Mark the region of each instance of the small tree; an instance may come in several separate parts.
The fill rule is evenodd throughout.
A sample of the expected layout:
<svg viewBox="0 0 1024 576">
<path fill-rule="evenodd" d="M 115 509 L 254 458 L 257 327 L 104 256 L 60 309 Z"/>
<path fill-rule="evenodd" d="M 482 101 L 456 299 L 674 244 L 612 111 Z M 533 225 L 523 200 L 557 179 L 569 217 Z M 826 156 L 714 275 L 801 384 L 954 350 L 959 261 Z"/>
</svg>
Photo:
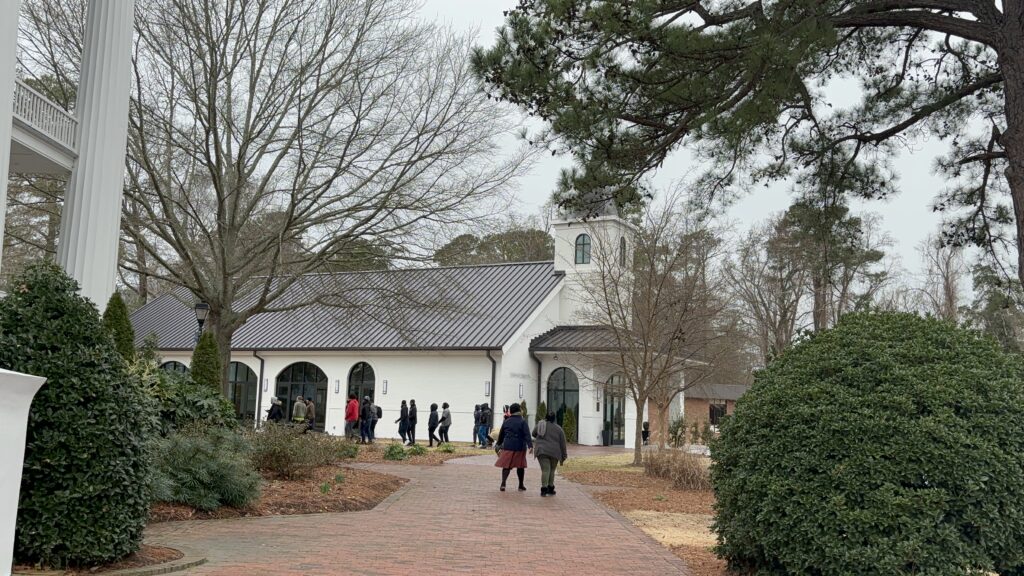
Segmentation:
<svg viewBox="0 0 1024 576">
<path fill-rule="evenodd" d="M 570 408 L 565 411 L 563 421 L 563 427 L 567 442 L 574 443 L 578 441 L 577 436 L 576 417 L 574 411 Z"/>
<path fill-rule="evenodd" d="M 546 419 L 547 415 L 547 409 L 545 401 L 541 401 L 538 406 L 536 417 L 536 422 L 540 423 L 539 422 Z"/>
<path fill-rule="evenodd" d="M 34 398 L 29 416 L 14 555 L 19 562 L 56 566 L 100 564 L 133 553 L 140 545 L 150 505 L 148 441 L 153 428 L 151 404 L 121 358 L 95 307 L 78 293 L 79 285 L 54 264 L 46 262 L 31 266 L 11 284 L 11 293 L 0 301 L 0 368 L 43 376 L 48 380 Z"/>
<path fill-rule="evenodd" d="M 528 413 L 527 402 L 524 400 L 520 401 L 521 415 L 522 416 L 524 420 L 528 422 Z"/>
<path fill-rule="evenodd" d="M 191 378 L 196 384 L 209 386 L 216 390 L 220 390 L 222 367 L 218 346 L 215 337 L 210 332 L 203 332 L 193 353 L 190 369 Z"/>
<path fill-rule="evenodd" d="M 127 308 L 122 298 L 118 292 L 114 292 L 108 301 L 107 306 L 103 314 L 103 324 L 106 330 L 111 334 L 118 352 L 126 361 L 132 361 L 135 356 L 134 341 L 135 337 L 133 328 L 131 324 Z"/>
</svg>

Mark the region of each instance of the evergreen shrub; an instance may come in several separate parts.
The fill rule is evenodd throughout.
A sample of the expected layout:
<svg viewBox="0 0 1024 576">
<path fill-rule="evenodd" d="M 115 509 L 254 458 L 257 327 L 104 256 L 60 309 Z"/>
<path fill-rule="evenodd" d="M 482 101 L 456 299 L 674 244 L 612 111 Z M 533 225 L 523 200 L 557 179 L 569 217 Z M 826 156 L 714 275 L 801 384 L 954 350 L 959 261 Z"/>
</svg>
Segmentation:
<svg viewBox="0 0 1024 576">
<path fill-rule="evenodd" d="M 386 460 L 398 461 L 406 459 L 407 454 L 404 448 L 399 443 L 393 443 L 388 446 L 382 457 Z"/>
<path fill-rule="evenodd" d="M 268 472 L 281 479 L 293 479 L 306 477 L 314 468 L 334 464 L 344 458 L 353 458 L 359 449 L 346 440 L 322 434 L 306 433 L 304 427 L 281 424 L 267 423 L 259 431 L 251 432 L 249 438 L 252 445 L 252 462 L 258 470 Z"/>
<path fill-rule="evenodd" d="M 160 369 L 160 359 L 141 352 L 131 367 L 131 372 L 139 378 L 146 393 L 156 404 L 160 434 L 166 436 L 174 430 L 194 426 L 229 428 L 236 428 L 238 424 L 233 404 L 217 389 L 195 383 L 189 375 Z"/>
<path fill-rule="evenodd" d="M 409 456 L 419 456 L 424 455 L 428 452 L 427 448 L 423 446 L 418 444 L 413 445 L 408 447 L 406 451 Z"/>
<path fill-rule="evenodd" d="M 223 373 L 219 349 L 214 335 L 209 332 L 203 332 L 196 346 L 190 363 L 189 374 L 195 383 L 220 392 Z"/>
<path fill-rule="evenodd" d="M 547 415 L 547 407 L 545 402 L 541 401 L 538 405 L 537 413 L 535 422 L 538 423 L 546 419 Z"/>
<path fill-rule="evenodd" d="M 78 285 L 53 263 L 34 264 L 12 281 L 10 293 L 0 301 L 0 368 L 46 377 L 47 381 L 34 398 L 30 411 L 16 531 L 15 557 L 20 562 L 58 567 L 98 564 L 116 560 L 139 549 L 150 505 L 149 439 L 153 431 L 152 406 L 117 350 L 94 305 L 78 294 Z"/>
<path fill-rule="evenodd" d="M 132 361 L 135 356 L 134 331 L 130 321 L 128 310 L 119 292 L 114 292 L 109 299 L 103 314 L 103 325 L 113 338 L 117 351 L 127 361 Z"/>
<path fill-rule="evenodd" d="M 180 503 L 202 510 L 210 511 L 222 506 L 243 507 L 254 501 L 259 495 L 260 478 L 254 469 L 250 458 L 251 446 L 239 432 L 222 428 L 199 427 L 176 432 L 158 441 L 155 453 L 153 500 L 158 501 Z"/>
<path fill-rule="evenodd" d="M 566 436 L 567 443 L 577 443 L 578 440 L 577 435 L 576 419 L 574 411 L 571 409 L 567 409 L 564 414 L 563 419 L 563 430 Z"/>
<path fill-rule="evenodd" d="M 712 479 L 717 501 L 714 527 L 719 539 L 717 550 L 735 570 L 761 574 L 973 574 L 996 570 L 1009 575 L 1024 564 L 1024 416 L 1024 367 L 1020 358 L 1003 352 L 994 341 L 949 323 L 908 314 L 857 313 L 845 316 L 834 329 L 819 333 L 790 348 L 756 376 L 754 387 L 738 401 L 735 413 L 722 424 L 720 437 L 712 443 Z"/>
<path fill-rule="evenodd" d="M 456 447 L 450 443 L 442 443 L 438 445 L 437 451 L 444 453 L 456 453 Z"/>
</svg>

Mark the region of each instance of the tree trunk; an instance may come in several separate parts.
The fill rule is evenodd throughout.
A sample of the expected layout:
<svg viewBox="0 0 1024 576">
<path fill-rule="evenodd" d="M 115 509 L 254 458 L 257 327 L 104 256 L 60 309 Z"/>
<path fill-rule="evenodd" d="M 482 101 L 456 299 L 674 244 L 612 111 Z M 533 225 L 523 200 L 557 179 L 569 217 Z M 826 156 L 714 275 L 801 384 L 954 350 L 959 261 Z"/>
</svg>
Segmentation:
<svg viewBox="0 0 1024 576">
<path fill-rule="evenodd" d="M 813 309 L 812 313 L 813 319 L 814 331 L 818 332 L 827 328 L 827 316 L 828 312 L 827 307 L 826 291 L 828 285 L 818 272 L 812 277 Z"/>
<path fill-rule="evenodd" d="M 1016 241 L 1018 253 L 1018 276 L 1024 284 L 1024 55 L 1020 42 L 1024 42 L 1024 8 L 1018 3 L 1010 3 L 1007 7 L 1008 11 L 1022 12 L 1016 15 L 1008 13 L 1005 18 L 1006 36 L 1012 40 L 1000 51 L 999 64 L 1004 80 L 1004 96 L 1005 100 L 1006 130 L 1000 137 L 999 142 L 1007 153 L 1008 165 L 1005 174 L 1012 198 L 1016 228 Z"/>
<path fill-rule="evenodd" d="M 647 398 L 639 399 L 635 399 L 636 411 L 635 440 L 633 466 L 640 466 L 643 464 L 642 455 L 642 435 L 644 415 L 644 407 L 647 402 Z"/>
</svg>

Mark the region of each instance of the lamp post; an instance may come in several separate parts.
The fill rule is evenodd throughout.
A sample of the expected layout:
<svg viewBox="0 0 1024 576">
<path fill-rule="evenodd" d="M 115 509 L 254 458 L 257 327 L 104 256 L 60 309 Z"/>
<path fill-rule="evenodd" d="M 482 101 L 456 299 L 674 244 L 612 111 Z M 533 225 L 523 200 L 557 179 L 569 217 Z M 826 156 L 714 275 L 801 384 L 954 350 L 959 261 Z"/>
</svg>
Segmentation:
<svg viewBox="0 0 1024 576">
<path fill-rule="evenodd" d="M 199 302 L 195 304 L 194 311 L 198 326 L 195 337 L 195 344 L 197 345 L 202 333 L 204 324 L 209 314 L 210 308 L 209 304 L 204 302 Z"/>
</svg>

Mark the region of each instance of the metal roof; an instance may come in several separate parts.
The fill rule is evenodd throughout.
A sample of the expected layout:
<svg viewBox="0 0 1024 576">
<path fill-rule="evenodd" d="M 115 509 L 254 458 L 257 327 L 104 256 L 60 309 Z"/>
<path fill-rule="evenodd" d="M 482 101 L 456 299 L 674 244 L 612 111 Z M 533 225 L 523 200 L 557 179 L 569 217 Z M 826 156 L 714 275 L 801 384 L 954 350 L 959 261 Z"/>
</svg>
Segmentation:
<svg viewBox="0 0 1024 576">
<path fill-rule="evenodd" d="M 279 308 L 298 306 L 291 310 L 256 314 L 233 335 L 232 350 L 347 350 L 500 349 L 545 298 L 558 286 L 564 274 L 555 272 L 552 261 L 473 266 L 302 275 L 273 305 Z M 150 302 L 130 315 L 138 344 L 155 332 L 160 350 L 188 350 L 193 347 L 196 327 L 192 293 L 182 289 Z"/>
<path fill-rule="evenodd" d="M 616 351 L 618 347 L 613 333 L 606 326 L 558 326 L 538 336 L 531 341 L 530 349 L 535 352 L 550 351 L 578 351 L 595 352 Z"/>
<path fill-rule="evenodd" d="M 685 390 L 684 396 L 698 399 L 719 400 L 738 400 L 751 387 L 747 385 L 719 384 L 699 384 Z"/>
</svg>

